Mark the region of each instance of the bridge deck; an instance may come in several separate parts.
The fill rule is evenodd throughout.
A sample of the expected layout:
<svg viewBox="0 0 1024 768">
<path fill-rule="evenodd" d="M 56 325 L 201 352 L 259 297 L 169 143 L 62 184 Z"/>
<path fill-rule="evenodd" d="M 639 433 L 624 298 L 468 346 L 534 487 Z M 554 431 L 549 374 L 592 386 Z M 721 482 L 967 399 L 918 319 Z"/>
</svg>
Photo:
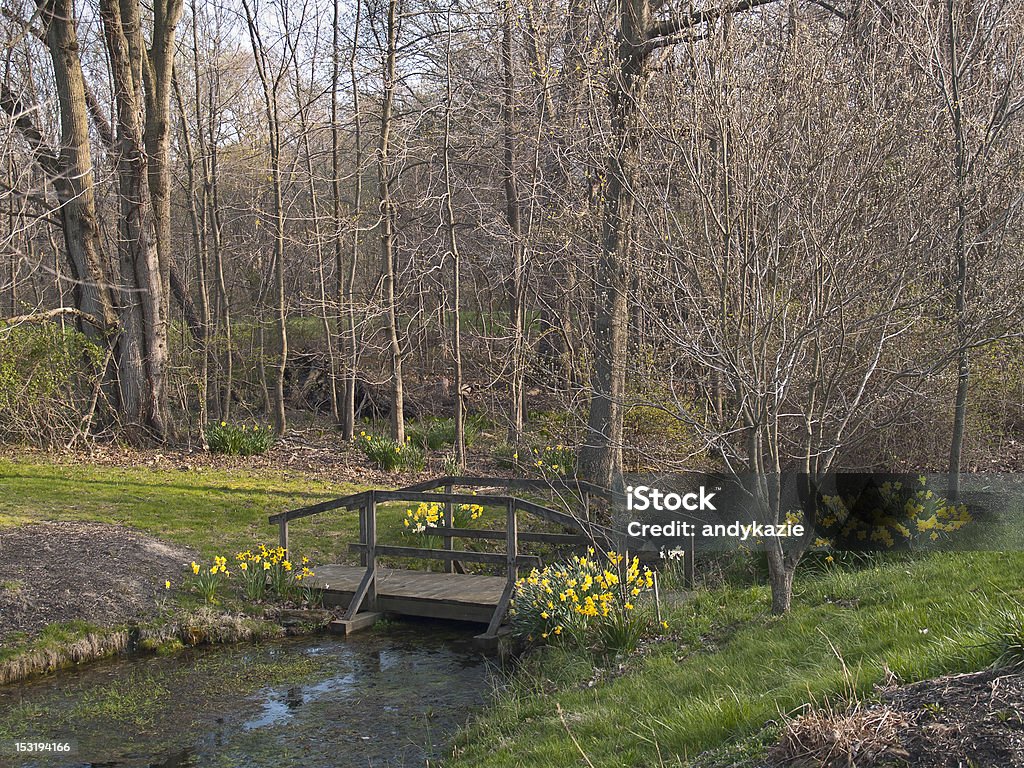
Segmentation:
<svg viewBox="0 0 1024 768">
<path fill-rule="evenodd" d="M 416 571 L 378 567 L 376 589 L 376 610 L 403 615 L 430 617 L 484 623 L 488 623 L 500 601 L 506 582 L 506 577 Z M 315 568 L 315 576 L 309 578 L 308 585 L 323 589 L 325 606 L 348 606 L 366 570 L 362 566 L 322 565 Z"/>
</svg>

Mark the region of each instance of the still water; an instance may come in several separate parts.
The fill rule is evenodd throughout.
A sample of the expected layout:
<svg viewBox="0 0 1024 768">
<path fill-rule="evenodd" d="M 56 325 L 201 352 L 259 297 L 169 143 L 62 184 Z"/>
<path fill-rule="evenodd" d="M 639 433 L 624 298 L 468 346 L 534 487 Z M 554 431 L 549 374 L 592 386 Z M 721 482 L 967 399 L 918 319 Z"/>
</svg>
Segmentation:
<svg viewBox="0 0 1024 768">
<path fill-rule="evenodd" d="M 470 631 L 432 624 L 398 624 L 345 639 L 325 636 L 187 651 L 166 658 L 140 657 L 102 662 L 46 678 L 0 688 L 0 766 L 16 768 L 121 768 L 270 768 L 387 767 L 435 765 L 450 752 L 449 739 L 488 699 L 499 674 L 493 662 L 472 645 Z M 17 756 L 12 741 L 73 741 L 74 754 L 36 757 Z"/>
</svg>

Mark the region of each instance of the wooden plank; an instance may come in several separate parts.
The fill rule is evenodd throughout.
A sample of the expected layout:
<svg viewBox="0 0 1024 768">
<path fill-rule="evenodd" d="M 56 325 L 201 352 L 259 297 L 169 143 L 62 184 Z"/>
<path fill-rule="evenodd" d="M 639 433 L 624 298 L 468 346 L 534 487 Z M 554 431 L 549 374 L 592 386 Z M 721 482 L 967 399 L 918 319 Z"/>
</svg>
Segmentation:
<svg viewBox="0 0 1024 768">
<path fill-rule="evenodd" d="M 388 545 L 377 545 L 375 554 L 423 559 L 438 560 L 446 560 L 456 555 L 460 561 L 484 564 L 498 564 L 505 565 L 508 561 L 505 553 L 487 553 L 462 550 L 446 550 Z M 521 565 L 538 566 L 541 561 L 538 556 L 528 555 L 518 555 L 517 564 Z M 349 544 L 349 552 L 360 553 L 367 551 L 365 544 Z"/>
<path fill-rule="evenodd" d="M 364 503 L 367 491 L 356 494 L 336 499 L 329 500 L 313 505 L 271 515 L 268 519 L 271 524 L 278 523 L 283 519 L 288 520 L 294 520 L 332 510 L 343 508 L 353 509 Z"/>
<path fill-rule="evenodd" d="M 518 537 L 520 542 L 545 543 L 571 546 L 591 543 L 591 538 L 581 534 L 568 534 L 533 532 L 519 532 Z M 436 527 L 431 529 L 431 534 L 461 538 L 502 541 L 507 537 L 505 531 L 482 529 Z"/>
<path fill-rule="evenodd" d="M 379 599 L 390 597 L 402 597 L 410 599 L 473 603 L 493 607 L 498 603 L 507 580 L 504 576 L 465 575 L 383 568 L 379 567 L 377 577 L 377 593 Z M 309 578 L 309 585 L 324 590 L 328 594 L 354 595 L 366 570 L 355 566 L 325 565 L 317 567 L 315 576 Z"/>
<path fill-rule="evenodd" d="M 376 575 L 374 569 L 367 567 L 361 580 L 355 591 L 344 616 L 345 620 L 349 621 L 354 620 L 360 609 L 363 603 L 370 594 Z"/>
<path fill-rule="evenodd" d="M 403 490 L 416 491 L 425 491 L 448 485 L 455 487 L 500 487 L 537 490 L 571 489 L 610 500 L 616 495 L 613 490 L 574 478 L 545 479 L 535 478 L 515 478 L 480 476 L 446 476 L 406 486 Z"/>
<path fill-rule="evenodd" d="M 477 504 L 503 507 L 510 497 L 506 495 L 488 495 L 465 493 L 454 493 L 450 494 L 425 492 L 416 492 L 401 490 L 384 490 L 375 492 L 379 501 L 394 501 L 423 502 L 443 504 L 447 502 L 459 504 Z"/>
<path fill-rule="evenodd" d="M 363 612 L 350 619 L 343 619 L 331 621 L 328 625 L 328 631 L 333 634 L 349 635 L 357 631 L 374 626 L 382 617 L 384 613 L 376 612 Z"/>
<path fill-rule="evenodd" d="M 464 602 L 454 602 L 430 600 L 422 600 L 393 596 L 380 597 L 380 605 L 381 609 L 393 614 L 486 624 L 492 616 L 494 609 L 492 605 Z"/>
</svg>

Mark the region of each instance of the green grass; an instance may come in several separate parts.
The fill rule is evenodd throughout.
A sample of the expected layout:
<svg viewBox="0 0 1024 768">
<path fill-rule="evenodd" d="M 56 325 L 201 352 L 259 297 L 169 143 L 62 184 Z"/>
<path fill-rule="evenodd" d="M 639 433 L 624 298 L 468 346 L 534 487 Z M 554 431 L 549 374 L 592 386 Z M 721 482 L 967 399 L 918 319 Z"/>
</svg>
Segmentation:
<svg viewBox="0 0 1024 768">
<path fill-rule="evenodd" d="M 177 544 L 194 547 L 206 558 L 251 547 L 254 542 L 277 542 L 277 529 L 266 521 L 268 515 L 360 491 L 362 486 L 324 483 L 293 473 L 267 471 L 194 469 L 187 472 L 173 469 L 79 465 L 53 465 L 27 461 L 0 460 L 0 527 L 45 521 L 95 521 L 129 526 Z M 355 512 L 336 511 L 301 520 L 290 525 L 291 548 L 319 562 L 347 555 L 347 545 L 358 537 L 358 519 Z M 380 529 L 400 526 L 399 510 L 381 509 Z"/>
<path fill-rule="evenodd" d="M 72 621 L 52 623 L 43 628 L 36 637 L 30 637 L 25 633 L 14 633 L 5 638 L 5 645 L 0 647 L 0 662 L 6 661 L 26 651 L 58 651 L 70 644 L 90 634 L 102 636 L 112 631 L 87 621 L 74 620 Z"/>
<path fill-rule="evenodd" d="M 551 649 L 522 669 L 496 706 L 461 737 L 452 766 L 542 766 L 582 764 L 581 749 L 594 766 L 681 765 L 705 750 L 727 748 L 731 742 L 749 743 L 772 721 L 810 700 L 869 692 L 891 670 L 904 680 L 922 679 L 945 673 L 979 669 L 994 660 L 986 629 L 1001 622 L 1001 612 L 1024 596 L 1019 575 L 1024 567 L 1024 554 L 973 553 L 963 554 L 936 553 L 918 560 L 898 558 L 860 570 L 836 570 L 799 579 L 793 613 L 780 619 L 769 616 L 769 594 L 765 588 L 726 588 L 704 594 L 669 618 L 677 638 L 662 644 L 631 673 L 589 688 L 584 683 L 594 673 L 590 660 L 559 649 Z"/>
</svg>

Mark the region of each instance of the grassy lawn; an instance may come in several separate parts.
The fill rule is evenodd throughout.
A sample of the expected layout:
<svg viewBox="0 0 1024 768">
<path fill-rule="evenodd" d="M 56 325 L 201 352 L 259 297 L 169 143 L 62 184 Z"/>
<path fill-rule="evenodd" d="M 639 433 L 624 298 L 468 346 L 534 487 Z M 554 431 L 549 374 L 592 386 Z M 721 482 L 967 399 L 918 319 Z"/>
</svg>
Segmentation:
<svg viewBox="0 0 1024 768">
<path fill-rule="evenodd" d="M 79 465 L 52 465 L 43 463 L 0 460 L 0 527 L 43 521 L 93 521 L 130 526 L 173 543 L 196 548 L 205 557 L 246 549 L 261 541 L 269 544 L 277 541 L 277 528 L 266 521 L 268 515 L 364 490 L 363 486 L 319 482 L 295 473 L 263 471 L 194 469 L 187 472 L 181 470 Z M 290 526 L 291 548 L 321 563 L 348 557 L 347 544 L 358 539 L 357 512 L 335 511 L 297 521 Z M 382 532 L 398 531 L 402 511 L 396 507 L 381 508 L 379 527 Z"/>
<path fill-rule="evenodd" d="M 686 765 L 686 760 L 708 749 L 725 748 L 737 738 L 756 753 L 759 732 L 770 721 L 810 700 L 868 692 L 891 671 L 904 680 L 922 679 L 949 672 L 978 670 L 990 662 L 994 654 L 984 633 L 1001 623 L 1001 612 L 1024 602 L 1024 553 L 933 554 L 919 560 L 894 560 L 863 570 L 837 570 L 799 578 L 793 613 L 781 618 L 771 618 L 766 588 L 729 588 L 705 593 L 669 618 L 676 637 L 661 644 L 630 673 L 588 688 L 594 665 L 590 659 L 552 647 L 524 671 L 498 704 L 460 739 L 455 766 L 557 766 Z"/>
</svg>

